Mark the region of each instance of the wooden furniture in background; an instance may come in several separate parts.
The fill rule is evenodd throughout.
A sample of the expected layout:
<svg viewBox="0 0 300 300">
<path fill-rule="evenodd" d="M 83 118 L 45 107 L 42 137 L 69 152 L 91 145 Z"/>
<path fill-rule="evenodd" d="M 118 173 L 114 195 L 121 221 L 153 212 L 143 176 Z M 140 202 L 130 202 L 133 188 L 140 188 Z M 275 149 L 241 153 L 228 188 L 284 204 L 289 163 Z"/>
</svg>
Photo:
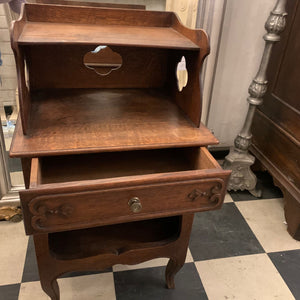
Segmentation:
<svg viewBox="0 0 300 300">
<path fill-rule="evenodd" d="M 299 80 L 300 76 L 300 46 L 299 42 L 300 18 L 300 0 L 294 0 L 292 1 L 287 1 L 286 9 L 288 14 L 286 28 L 282 35 L 282 40 L 275 47 L 270 60 L 270 64 L 268 70 L 269 87 L 262 106 L 260 106 L 255 114 L 252 128 L 253 136 L 253 142 L 251 150 L 256 157 L 271 174 L 276 185 L 280 187 L 284 195 L 285 203 L 285 214 L 288 225 L 288 231 L 294 238 L 300 240 L 300 104 L 299 100 L 300 90 Z"/>
<path fill-rule="evenodd" d="M 218 143 L 216 139 L 200 121 L 201 109 L 201 98 L 199 78 L 202 63 L 209 50 L 207 36 L 202 30 L 192 30 L 184 27 L 173 13 L 139 10 L 31 4 L 25 4 L 20 20 L 15 23 L 12 32 L 12 45 L 17 63 L 20 103 L 20 114 L 10 152 L 11 157 L 21 157 L 26 186 L 26 190 L 20 192 L 26 233 L 34 235 L 41 285 L 52 300 L 59 299 L 59 291 L 56 279 L 64 273 L 77 270 L 98 270 L 117 264 L 134 264 L 158 257 L 170 257 L 166 272 L 166 280 L 168 288 L 174 288 L 174 276 L 184 264 L 194 213 L 220 208 L 222 204 L 230 171 L 224 171 L 208 152 L 205 146 Z M 176 68 L 184 55 L 188 74 L 188 84 L 180 92 L 177 87 Z M 97 59 L 94 71 L 91 61 L 83 62 L 87 53 L 94 54 Z M 121 56 L 121 60 L 111 61 L 111 51 Z M 100 57 L 103 53 L 109 53 L 107 65 Z M 29 80 L 25 81 L 25 61 Z"/>
</svg>

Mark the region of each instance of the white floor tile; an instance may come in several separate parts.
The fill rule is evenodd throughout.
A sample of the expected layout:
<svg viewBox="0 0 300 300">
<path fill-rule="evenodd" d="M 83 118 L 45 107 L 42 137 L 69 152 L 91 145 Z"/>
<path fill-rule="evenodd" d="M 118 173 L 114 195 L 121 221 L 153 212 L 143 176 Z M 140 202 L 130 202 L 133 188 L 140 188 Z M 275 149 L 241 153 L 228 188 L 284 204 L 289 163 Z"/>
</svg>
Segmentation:
<svg viewBox="0 0 300 300">
<path fill-rule="evenodd" d="M 4 135 L 6 135 L 5 138 L 5 145 L 6 151 L 9 151 L 11 144 L 12 138 L 11 136 L 7 136 L 8 134 L 8 133 L 4 131 Z M 2 128 L 4 128 L 3 126 Z M 6 126 L 5 127 L 6 129 Z"/>
<path fill-rule="evenodd" d="M 296 249 L 300 249 L 300 242 L 293 239 L 287 231 L 287 227 L 285 223 L 283 199 L 268 199 L 266 200 L 240 201 L 235 203 L 259 241 L 267 253 L 268 252 L 283 251 Z"/>
<path fill-rule="evenodd" d="M 229 193 L 226 193 L 224 200 L 224 203 L 228 203 L 233 202 L 233 200 Z"/>
<path fill-rule="evenodd" d="M 17 171 L 19 172 L 12 172 L 10 173 L 12 186 L 17 186 L 24 185 L 23 172 L 21 171 Z"/>
<path fill-rule="evenodd" d="M 104 273 L 93 275 L 82 276 L 74 277 L 59 279 L 58 282 L 60 289 L 61 299 L 68 300 L 96 300 L 116 300 L 115 291 L 114 280 L 112 271 L 109 273 Z"/>
<path fill-rule="evenodd" d="M 33 281 L 35 282 L 30 282 L 22 283 L 20 289 L 18 300 L 30 300 L 34 299 L 43 300 L 49 300 L 50 298 L 46 295 L 42 289 L 39 281 Z"/>
<path fill-rule="evenodd" d="M 25 235 L 24 227 L 23 222 L 17 223 L 13 223 L 5 221 L 1 221 L 0 224 L 0 264 L 0 285 L 5 285 L 9 284 L 20 283 L 22 277 L 26 254 L 28 241 L 28 236 Z"/>
<path fill-rule="evenodd" d="M 267 255 L 268 254 L 258 254 L 254 255 L 251 255 L 204 261 L 196 262 L 196 266 L 209 300 L 215 300 L 224 299 L 247 300 L 254 299 L 261 300 L 290 300 L 294 299 L 292 294 Z"/>
<path fill-rule="evenodd" d="M 101 274 L 73 277 L 58 279 L 58 282 L 60 290 L 60 295 L 61 299 L 66 300 L 95 300 L 93 299 L 102 300 L 116 300 L 115 291 L 113 275 L 112 273 L 103 273 Z M 19 300 L 30 300 L 34 299 L 43 300 L 48 300 L 49 298 L 42 289 L 39 280 L 34 282 L 22 283 L 20 290 L 19 296 Z"/>
</svg>

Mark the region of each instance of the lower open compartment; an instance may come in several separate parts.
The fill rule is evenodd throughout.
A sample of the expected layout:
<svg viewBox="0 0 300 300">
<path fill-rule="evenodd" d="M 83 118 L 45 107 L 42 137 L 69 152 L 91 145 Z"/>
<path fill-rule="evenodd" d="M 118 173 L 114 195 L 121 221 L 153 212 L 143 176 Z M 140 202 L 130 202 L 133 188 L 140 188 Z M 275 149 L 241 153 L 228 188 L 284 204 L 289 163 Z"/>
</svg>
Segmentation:
<svg viewBox="0 0 300 300">
<path fill-rule="evenodd" d="M 109 254 L 120 255 L 126 251 L 157 246 L 161 246 L 176 240 L 179 236 L 181 228 L 181 216 L 173 216 L 175 217 L 162 218 L 112 225 L 63 232 L 51 233 L 48 235 L 49 239 L 49 250 L 53 257 L 62 260 L 79 259 L 93 256 L 101 254 Z"/>
</svg>

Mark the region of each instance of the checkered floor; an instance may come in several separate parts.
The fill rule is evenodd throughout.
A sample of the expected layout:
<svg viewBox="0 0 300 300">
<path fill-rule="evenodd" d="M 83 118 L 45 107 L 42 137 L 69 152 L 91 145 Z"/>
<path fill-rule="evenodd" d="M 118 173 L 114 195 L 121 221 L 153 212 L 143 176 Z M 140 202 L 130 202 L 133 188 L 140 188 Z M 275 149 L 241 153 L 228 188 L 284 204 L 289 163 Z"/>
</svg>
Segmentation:
<svg viewBox="0 0 300 300">
<path fill-rule="evenodd" d="M 164 283 L 164 270 L 168 259 L 159 259 L 133 266 L 116 265 L 111 269 L 100 272 L 80 273 L 67 274 L 59 280 L 62 300 L 91 299 L 116 300 L 156 300 L 231 299 L 239 300 L 246 299 L 284 299 L 300 299 L 300 242 L 293 240 L 286 231 L 283 212 L 283 201 L 280 191 L 273 186 L 270 177 L 261 172 L 260 177 L 260 184 L 263 188 L 263 198 L 258 200 L 253 197 L 247 192 L 235 192 L 227 195 L 225 202 L 221 210 L 196 214 L 186 264 L 175 278 L 176 290 L 166 290 Z M 43 292 L 40 286 L 32 238 L 25 237 L 22 223 L 17 224 L 5 222 L 0 222 L 0 300 L 36 300 L 49 299 Z"/>
</svg>

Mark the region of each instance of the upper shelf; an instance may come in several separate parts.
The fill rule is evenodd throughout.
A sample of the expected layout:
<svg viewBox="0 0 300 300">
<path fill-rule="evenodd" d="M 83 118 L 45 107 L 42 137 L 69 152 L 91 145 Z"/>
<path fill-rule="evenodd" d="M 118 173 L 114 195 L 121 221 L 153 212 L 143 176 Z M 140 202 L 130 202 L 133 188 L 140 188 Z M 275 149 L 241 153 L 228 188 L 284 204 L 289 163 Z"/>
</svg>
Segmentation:
<svg viewBox="0 0 300 300">
<path fill-rule="evenodd" d="M 192 50 L 202 50 L 208 53 L 208 44 L 206 34 L 200 29 L 193 30 L 186 27 L 181 23 L 173 12 L 162 12 L 131 9 L 122 9 L 91 7 L 77 6 L 48 5 L 32 4 L 26 3 L 23 7 L 20 18 L 14 25 L 12 36 L 13 43 L 21 45 L 36 44 L 87 44 L 131 46 Z"/>
<path fill-rule="evenodd" d="M 128 26 L 108 25 L 100 26 L 96 25 L 78 24 L 48 23 L 44 22 L 28 22 L 24 27 L 22 32 L 18 40 L 18 44 L 58 44 L 62 43 L 67 44 L 83 44 L 118 45 L 139 46 L 145 47 L 164 48 L 194 50 L 199 50 L 199 47 L 189 39 L 178 32 L 171 27 L 146 27 Z"/>
<path fill-rule="evenodd" d="M 31 116 L 29 124 L 29 131 L 27 135 L 23 135 L 19 117 L 15 132 L 15 137 L 12 143 L 10 153 L 11 157 L 33 157 L 49 155 L 77 154 L 97 152 L 101 152 L 181 147 L 204 146 L 218 143 L 218 141 L 206 127 L 201 124 L 200 128 L 196 127 L 184 114 L 172 100 L 160 90 L 150 89 L 63 89 L 61 90 L 48 90 L 37 92 L 32 95 L 32 103 Z"/>
</svg>

